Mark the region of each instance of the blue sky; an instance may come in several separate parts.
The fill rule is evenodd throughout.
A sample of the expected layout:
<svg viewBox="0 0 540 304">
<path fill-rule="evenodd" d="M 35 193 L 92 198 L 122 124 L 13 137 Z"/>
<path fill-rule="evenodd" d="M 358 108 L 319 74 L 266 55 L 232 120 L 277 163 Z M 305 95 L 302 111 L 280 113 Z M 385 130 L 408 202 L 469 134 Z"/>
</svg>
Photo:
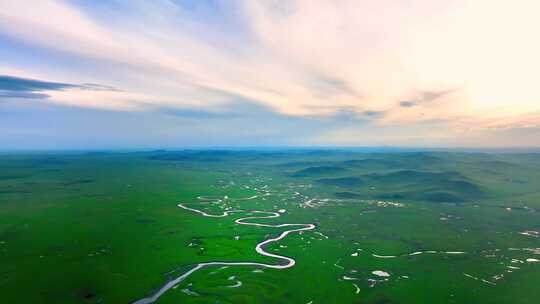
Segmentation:
<svg viewBox="0 0 540 304">
<path fill-rule="evenodd" d="M 537 72 L 540 68 L 540 41 L 535 32 L 540 25 L 534 13 L 540 6 L 534 1 L 495 3 L 491 1 L 316 1 L 239 1 L 212 0 L 208 1 L 6 1 L 0 3 L 0 144 L 3 149 L 68 149 L 233 146 L 404 146 L 437 147 L 527 147 L 540 146 L 540 93 L 538 89 Z"/>
</svg>

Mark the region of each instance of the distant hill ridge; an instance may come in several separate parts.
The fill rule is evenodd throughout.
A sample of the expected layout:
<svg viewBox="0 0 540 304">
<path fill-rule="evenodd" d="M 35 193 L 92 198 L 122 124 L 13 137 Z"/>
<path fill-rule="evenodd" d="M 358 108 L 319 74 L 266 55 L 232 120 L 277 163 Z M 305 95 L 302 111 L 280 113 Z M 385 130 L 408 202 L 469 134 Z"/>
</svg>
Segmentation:
<svg viewBox="0 0 540 304">
<path fill-rule="evenodd" d="M 297 171 L 296 172 L 292 174 L 292 176 L 297 177 L 301 177 L 318 176 L 328 174 L 332 174 L 341 173 L 347 171 L 345 168 L 334 166 L 317 166 L 315 167 L 310 167 Z"/>
</svg>

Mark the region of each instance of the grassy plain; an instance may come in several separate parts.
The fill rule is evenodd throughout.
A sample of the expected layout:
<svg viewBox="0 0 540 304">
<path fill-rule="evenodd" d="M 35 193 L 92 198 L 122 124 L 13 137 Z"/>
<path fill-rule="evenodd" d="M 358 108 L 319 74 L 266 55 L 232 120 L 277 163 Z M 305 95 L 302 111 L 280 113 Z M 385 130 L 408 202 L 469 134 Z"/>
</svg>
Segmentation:
<svg viewBox="0 0 540 304">
<path fill-rule="evenodd" d="M 195 273 L 159 298 L 158 303 L 531 303 L 540 298 L 540 237 L 535 232 L 540 231 L 540 154 L 422 152 L 368 153 L 340 150 L 284 151 L 163 151 L 128 153 L 87 153 L 7 154 L 0 156 L 0 288 L 4 303 L 129 303 L 150 294 L 168 280 L 183 273 L 196 263 L 212 261 L 249 261 L 275 263 L 274 259 L 258 255 L 253 248 L 257 243 L 286 229 L 237 225 L 233 220 L 246 215 L 236 214 L 221 218 L 209 218 L 178 208 L 178 201 L 215 214 L 223 212 L 219 204 L 203 204 L 197 196 L 248 198 L 265 189 L 271 194 L 251 200 L 230 200 L 229 207 L 247 210 L 287 211 L 278 218 L 259 221 L 267 223 L 314 223 L 317 229 L 301 234 L 291 234 L 281 241 L 268 246 L 267 251 L 291 257 L 298 263 L 293 267 L 282 271 L 253 267 L 206 268 Z M 388 278 L 372 274 L 377 270 L 389 273 Z M 227 287 L 237 281 L 243 282 L 239 288 Z"/>
</svg>

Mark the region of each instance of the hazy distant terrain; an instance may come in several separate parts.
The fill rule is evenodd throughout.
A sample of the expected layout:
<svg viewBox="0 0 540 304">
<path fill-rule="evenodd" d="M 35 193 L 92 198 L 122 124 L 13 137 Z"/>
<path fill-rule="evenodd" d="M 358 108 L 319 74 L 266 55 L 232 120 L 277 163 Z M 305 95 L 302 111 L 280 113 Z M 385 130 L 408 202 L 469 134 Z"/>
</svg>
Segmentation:
<svg viewBox="0 0 540 304">
<path fill-rule="evenodd" d="M 208 265 L 194 271 L 159 294 L 157 303 L 537 303 L 540 296 L 540 154 L 530 153 L 388 152 L 358 152 L 341 150 L 205 151 L 188 150 L 120 153 L 89 153 L 5 154 L 0 157 L 0 287 L 4 303 L 130 303 L 153 295 L 169 281 L 177 279 L 201 262 L 254 263 L 249 265 Z M 306 230 L 293 231 L 261 247 L 269 256 L 255 250 L 257 244 L 299 227 Z M 288 257 L 296 262 L 288 268 L 286 259 L 278 257 Z"/>
</svg>

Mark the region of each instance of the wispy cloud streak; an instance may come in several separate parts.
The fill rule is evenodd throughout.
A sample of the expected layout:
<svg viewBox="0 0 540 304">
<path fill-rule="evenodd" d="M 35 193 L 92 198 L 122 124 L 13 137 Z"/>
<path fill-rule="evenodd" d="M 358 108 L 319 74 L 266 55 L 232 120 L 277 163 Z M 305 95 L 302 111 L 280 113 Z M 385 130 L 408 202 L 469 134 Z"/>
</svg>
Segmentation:
<svg viewBox="0 0 540 304">
<path fill-rule="evenodd" d="M 26 90 L 0 89 L 0 98 L 46 99 L 46 102 L 72 106 L 120 111 L 154 111 L 158 109 L 173 116 L 204 119 L 242 114 L 229 110 L 233 101 L 242 100 L 281 115 L 300 118 L 333 117 L 345 114 L 378 128 L 399 128 L 415 133 L 417 124 L 436 124 L 457 137 L 457 131 L 471 128 L 492 129 L 494 125 L 539 127 L 536 114 L 540 111 L 540 93 L 537 88 L 536 71 L 540 70 L 540 40 L 534 38 L 540 23 L 534 14 L 540 7 L 536 1 L 525 1 L 519 5 L 489 1 L 353 1 L 281 0 L 261 1 L 115 1 L 106 3 L 50 1 L 27 2 L 8 0 L 0 2 L 0 33 L 22 43 L 27 48 L 50 51 L 49 65 L 32 58 L 26 62 L 9 62 L 0 67 L 0 73 L 28 80 Z M 68 56 L 86 64 L 82 67 L 69 64 L 63 58 Z M 31 79 L 42 79 L 41 83 L 31 83 Z M 433 136 L 432 132 L 423 131 L 426 136 Z M 3 51 L 15 54 L 17 49 Z"/>
</svg>

